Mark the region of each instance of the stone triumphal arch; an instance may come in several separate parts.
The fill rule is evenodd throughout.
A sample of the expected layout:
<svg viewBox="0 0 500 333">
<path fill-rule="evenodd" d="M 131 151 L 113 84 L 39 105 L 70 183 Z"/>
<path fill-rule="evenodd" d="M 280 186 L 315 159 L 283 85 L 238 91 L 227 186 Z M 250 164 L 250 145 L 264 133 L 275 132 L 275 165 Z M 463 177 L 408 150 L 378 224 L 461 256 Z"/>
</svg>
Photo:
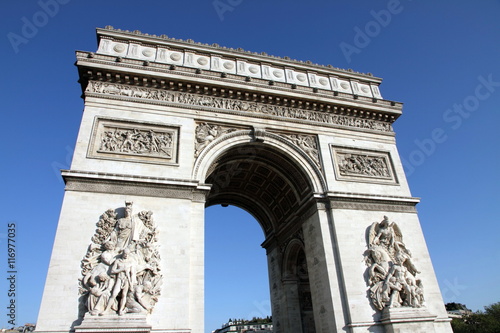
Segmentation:
<svg viewBox="0 0 500 333">
<path fill-rule="evenodd" d="M 98 52 L 76 52 L 85 108 L 70 170 L 62 170 L 66 189 L 37 326 L 38 332 L 204 332 L 204 208 L 211 205 L 234 205 L 249 211 L 263 227 L 268 264 L 274 331 L 286 333 L 339 332 L 451 332 L 415 208 L 419 200 L 411 196 L 396 147 L 392 124 L 401 114 L 402 104 L 381 98 L 379 77 L 327 66 L 171 38 L 108 28 L 98 30 Z"/>
</svg>

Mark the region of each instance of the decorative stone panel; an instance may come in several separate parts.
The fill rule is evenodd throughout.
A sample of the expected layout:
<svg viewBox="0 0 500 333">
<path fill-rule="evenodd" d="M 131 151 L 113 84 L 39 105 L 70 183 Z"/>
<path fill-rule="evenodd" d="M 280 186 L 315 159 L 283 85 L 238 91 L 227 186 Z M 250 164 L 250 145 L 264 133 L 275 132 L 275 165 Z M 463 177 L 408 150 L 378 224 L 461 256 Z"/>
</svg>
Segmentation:
<svg viewBox="0 0 500 333">
<path fill-rule="evenodd" d="M 144 163 L 165 164 L 176 164 L 178 160 L 179 127 L 144 122 L 140 123 L 116 119 L 100 118 L 96 118 L 94 124 L 91 141 L 89 146 L 88 155 L 89 158 L 95 158 L 132 161 Z"/>
<path fill-rule="evenodd" d="M 343 181 L 365 182 L 389 184 L 399 184 L 394 171 L 392 160 L 389 152 L 375 151 L 333 146 L 331 147 L 334 164 L 336 179 Z"/>
</svg>

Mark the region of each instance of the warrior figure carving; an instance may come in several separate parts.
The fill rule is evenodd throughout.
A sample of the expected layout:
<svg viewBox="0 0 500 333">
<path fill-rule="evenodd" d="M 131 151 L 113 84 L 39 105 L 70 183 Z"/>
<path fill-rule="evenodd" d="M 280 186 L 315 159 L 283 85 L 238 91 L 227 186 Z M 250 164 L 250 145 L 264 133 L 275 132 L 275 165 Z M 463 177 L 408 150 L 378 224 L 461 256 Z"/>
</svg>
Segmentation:
<svg viewBox="0 0 500 333">
<path fill-rule="evenodd" d="M 105 212 L 97 224 L 97 229 L 85 257 L 82 261 L 82 277 L 80 281 L 80 289 L 86 309 L 90 315 L 125 315 L 129 313 L 150 313 L 158 299 L 162 280 L 159 265 L 160 259 L 156 244 L 158 231 L 152 219 L 152 211 L 143 211 L 136 215 L 132 214 L 132 202 L 126 202 L 124 217 L 118 218 L 114 210 L 110 209 Z"/>
<path fill-rule="evenodd" d="M 419 273 L 411 259 L 411 253 L 403 243 L 401 230 L 395 222 L 389 222 L 388 216 L 384 216 L 384 219 L 380 222 L 375 222 L 368 228 L 368 249 L 365 253 L 365 260 L 368 267 L 367 271 L 370 297 L 375 308 L 382 310 L 387 307 L 422 307 L 424 302 L 422 281 L 415 276 Z"/>
</svg>

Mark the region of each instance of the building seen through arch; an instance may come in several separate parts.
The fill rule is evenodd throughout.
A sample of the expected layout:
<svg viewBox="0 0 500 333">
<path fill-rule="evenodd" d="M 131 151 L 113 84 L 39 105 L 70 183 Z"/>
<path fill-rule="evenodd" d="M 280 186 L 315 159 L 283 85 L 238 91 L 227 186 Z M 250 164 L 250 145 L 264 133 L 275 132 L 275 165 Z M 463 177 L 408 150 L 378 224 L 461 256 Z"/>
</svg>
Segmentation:
<svg viewBox="0 0 500 333">
<path fill-rule="evenodd" d="M 85 107 L 70 170 L 62 171 L 66 189 L 36 331 L 58 333 L 131 332 L 204 333 L 204 208 L 213 205 L 234 205 L 252 213 L 264 231 L 274 333 L 345 332 L 452 332 L 414 206 L 420 201 L 411 195 L 396 147 L 392 125 L 401 114 L 403 104 L 383 99 L 379 87 L 382 80 L 372 75 L 245 51 L 106 27 L 97 30 L 98 46 L 97 52 L 77 51 L 77 65 Z"/>
</svg>

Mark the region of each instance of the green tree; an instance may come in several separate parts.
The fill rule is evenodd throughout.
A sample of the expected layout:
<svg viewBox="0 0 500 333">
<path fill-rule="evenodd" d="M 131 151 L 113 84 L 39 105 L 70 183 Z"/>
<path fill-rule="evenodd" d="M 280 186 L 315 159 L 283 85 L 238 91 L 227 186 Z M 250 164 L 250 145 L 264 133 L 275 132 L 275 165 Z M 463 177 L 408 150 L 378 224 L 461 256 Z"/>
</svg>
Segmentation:
<svg viewBox="0 0 500 333">
<path fill-rule="evenodd" d="M 498 302 L 485 307 L 485 311 L 478 311 L 474 313 L 467 313 L 462 316 L 462 318 L 453 318 L 451 323 L 454 333 L 500 333 L 500 302 Z"/>
<path fill-rule="evenodd" d="M 464 304 L 452 302 L 450 303 L 445 304 L 445 307 L 447 311 L 463 310 L 467 310 L 470 311 Z"/>
</svg>

